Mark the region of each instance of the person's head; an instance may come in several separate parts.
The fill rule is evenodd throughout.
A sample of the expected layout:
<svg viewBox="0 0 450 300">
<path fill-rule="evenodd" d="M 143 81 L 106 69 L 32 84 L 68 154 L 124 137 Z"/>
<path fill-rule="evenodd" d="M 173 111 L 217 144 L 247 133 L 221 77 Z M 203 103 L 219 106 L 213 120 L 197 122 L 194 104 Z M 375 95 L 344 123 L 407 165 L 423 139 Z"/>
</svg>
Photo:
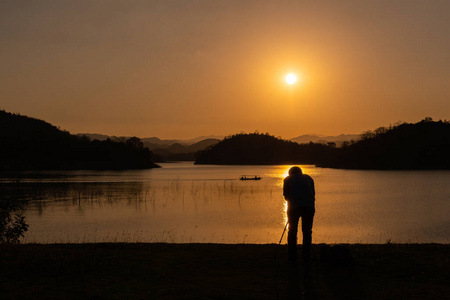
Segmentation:
<svg viewBox="0 0 450 300">
<path fill-rule="evenodd" d="M 289 171 L 289 175 L 300 174 L 302 174 L 302 171 L 300 167 L 296 166 L 292 167 L 291 167 Z"/>
</svg>

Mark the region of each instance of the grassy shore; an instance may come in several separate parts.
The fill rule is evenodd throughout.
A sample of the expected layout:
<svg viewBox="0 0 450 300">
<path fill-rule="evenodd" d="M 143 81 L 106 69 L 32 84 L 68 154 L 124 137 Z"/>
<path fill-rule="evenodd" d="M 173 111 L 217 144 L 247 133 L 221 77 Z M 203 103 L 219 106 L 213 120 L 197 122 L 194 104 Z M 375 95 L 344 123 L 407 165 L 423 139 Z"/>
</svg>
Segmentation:
<svg viewBox="0 0 450 300">
<path fill-rule="evenodd" d="M 290 299 L 446 299 L 450 298 L 449 272 L 450 245 L 428 244 L 346 245 L 353 254 L 354 262 L 352 266 L 330 266 L 319 260 L 321 245 L 313 245 L 313 259 L 309 265 L 300 262 L 296 265 L 287 264 L 287 246 L 281 246 L 275 260 L 274 255 L 278 245 L 177 244 L 53 244 L 49 245 L 28 244 L 24 245 L 0 246 L 0 299 Z"/>
</svg>

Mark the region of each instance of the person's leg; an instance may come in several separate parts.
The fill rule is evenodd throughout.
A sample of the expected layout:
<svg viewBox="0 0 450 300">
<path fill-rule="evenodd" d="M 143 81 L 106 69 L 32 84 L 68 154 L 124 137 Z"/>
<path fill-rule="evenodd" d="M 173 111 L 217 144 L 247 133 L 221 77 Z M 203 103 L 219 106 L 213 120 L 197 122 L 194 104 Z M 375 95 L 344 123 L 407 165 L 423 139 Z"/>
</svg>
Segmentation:
<svg viewBox="0 0 450 300">
<path fill-rule="evenodd" d="M 305 207 L 301 209 L 302 227 L 303 239 L 302 252 L 302 256 L 304 260 L 309 260 L 310 258 L 311 247 L 312 239 L 312 230 L 314 214 L 315 213 L 313 208 Z"/>
<path fill-rule="evenodd" d="M 288 209 L 288 213 L 287 211 L 288 217 L 289 226 L 288 235 L 288 257 L 290 261 L 296 261 L 297 259 L 297 235 L 299 219 L 300 216 L 298 210 L 294 209 Z"/>
</svg>

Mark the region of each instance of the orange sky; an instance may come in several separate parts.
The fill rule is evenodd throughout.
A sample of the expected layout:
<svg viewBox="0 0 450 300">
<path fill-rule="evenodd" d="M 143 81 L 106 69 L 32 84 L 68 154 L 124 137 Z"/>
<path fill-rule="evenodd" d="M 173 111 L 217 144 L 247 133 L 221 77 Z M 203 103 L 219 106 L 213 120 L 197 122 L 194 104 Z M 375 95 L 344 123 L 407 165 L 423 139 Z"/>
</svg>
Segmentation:
<svg viewBox="0 0 450 300">
<path fill-rule="evenodd" d="M 164 138 L 191 138 L 203 135 L 225 135 L 256 130 L 287 138 L 309 133 L 332 135 L 360 132 L 400 121 L 416 122 L 428 116 L 437 119 L 450 119 L 450 1 L 395 0 L 373 1 L 218 1 L 202 0 L 118 1 L 114 0 L 78 1 L 0 1 L 0 109 L 42 119 L 73 133 L 80 132 Z M 304 78 L 301 82 L 289 87 L 283 80 L 290 71 Z"/>
</svg>

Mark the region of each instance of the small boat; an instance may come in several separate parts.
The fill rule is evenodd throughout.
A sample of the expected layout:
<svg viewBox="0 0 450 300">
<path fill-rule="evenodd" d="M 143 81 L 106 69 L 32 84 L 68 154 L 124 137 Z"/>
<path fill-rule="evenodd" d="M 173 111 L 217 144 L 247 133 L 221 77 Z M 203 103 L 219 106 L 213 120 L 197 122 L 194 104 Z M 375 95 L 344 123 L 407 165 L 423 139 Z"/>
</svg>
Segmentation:
<svg viewBox="0 0 450 300">
<path fill-rule="evenodd" d="M 240 180 L 260 180 L 263 178 L 257 175 L 242 175 L 240 178 Z"/>
</svg>

